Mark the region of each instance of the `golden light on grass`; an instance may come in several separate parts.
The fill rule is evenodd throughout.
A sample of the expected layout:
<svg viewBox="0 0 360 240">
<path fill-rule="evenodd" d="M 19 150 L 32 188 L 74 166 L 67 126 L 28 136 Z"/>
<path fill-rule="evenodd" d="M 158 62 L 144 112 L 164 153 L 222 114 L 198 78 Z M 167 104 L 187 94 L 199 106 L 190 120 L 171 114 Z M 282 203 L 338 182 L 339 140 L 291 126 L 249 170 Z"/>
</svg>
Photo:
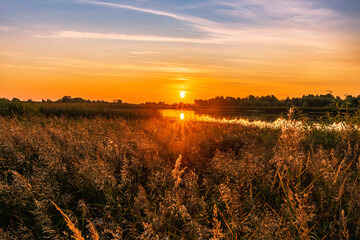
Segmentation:
<svg viewBox="0 0 360 240">
<path fill-rule="evenodd" d="M 81 231 L 75 227 L 75 226 L 70 219 L 62 210 L 59 206 L 52 201 L 50 199 L 50 201 L 61 214 L 66 222 L 68 227 L 74 235 L 72 237 L 73 239 L 80 240 L 84 240 L 84 239 L 81 234 Z"/>
<path fill-rule="evenodd" d="M 8 239 L 10 235 L 22 239 L 29 239 L 30 234 L 40 239 L 48 238 L 69 239 L 105 239 L 138 238 L 153 239 L 160 235 L 170 238 L 180 232 L 184 239 L 194 239 L 197 235 L 207 239 L 238 239 L 241 233 L 252 234 L 254 239 L 308 239 L 312 236 L 323 239 L 329 236 L 335 239 L 360 239 L 356 229 L 359 223 L 358 208 L 359 191 L 353 191 L 358 185 L 359 172 L 355 165 L 358 161 L 357 147 L 360 143 L 357 133 L 357 115 L 338 119 L 345 127 L 336 131 L 328 130 L 330 123 L 307 123 L 301 126 L 294 120 L 281 119 L 290 123 L 275 129 L 266 125 L 251 125 L 240 120 L 226 121 L 219 118 L 204 118 L 200 121 L 194 111 L 186 110 L 164 109 L 163 114 L 171 119 L 150 117 L 132 118 L 110 118 L 103 116 L 77 118 L 44 116 L 30 112 L 27 118 L 0 116 L 0 163 L 2 171 L 0 175 L 1 207 L 0 216 L 12 219 L 10 223 L 0 220 L 0 239 Z M 27 146 L 35 146 L 26 153 L 40 155 L 41 164 L 33 165 L 34 171 L 28 171 L 28 166 L 15 159 Z M 41 201 L 36 198 L 44 194 L 44 180 L 47 184 L 46 192 L 52 199 L 50 207 L 46 200 Z M 152 216 L 159 216 L 159 209 L 170 216 L 155 218 L 157 226 L 172 226 L 168 228 L 154 228 Z M 102 192 L 119 202 L 104 205 Z M 54 171 L 70 177 L 69 181 L 52 177 Z M 89 198 L 73 189 L 88 189 L 91 185 Z M 66 161 L 60 161 L 56 155 L 66 149 Z M 274 186 L 279 187 L 268 196 L 260 196 Z M 28 221 L 29 217 L 35 214 L 42 221 Z M 340 214 L 328 215 L 333 209 L 339 209 Z M 127 224 L 122 224 L 117 220 L 120 215 Z M 323 226 L 339 226 L 324 231 Z M 283 204 L 274 207 L 270 206 L 275 201 Z M 171 217 L 170 211 L 176 211 L 177 217 Z M 245 181 L 252 184 L 240 188 Z M 15 141 L 20 135 L 24 141 Z M 80 180 L 73 185 L 71 179 Z M 127 109 L 131 115 L 135 109 Z M 214 177 L 218 185 L 214 189 Z M 328 193 L 322 189 L 333 189 Z M 309 183 L 308 178 L 317 180 Z M 144 213 L 152 218 L 144 218 Z M 120 191 L 116 186 L 121 183 Z M 342 211 L 343 205 L 349 206 Z M 195 206 L 199 211 L 192 211 Z M 353 125 L 347 125 L 345 120 Z"/>
<path fill-rule="evenodd" d="M 184 91 L 180 91 L 180 98 L 185 98 L 186 94 L 186 92 Z"/>
</svg>

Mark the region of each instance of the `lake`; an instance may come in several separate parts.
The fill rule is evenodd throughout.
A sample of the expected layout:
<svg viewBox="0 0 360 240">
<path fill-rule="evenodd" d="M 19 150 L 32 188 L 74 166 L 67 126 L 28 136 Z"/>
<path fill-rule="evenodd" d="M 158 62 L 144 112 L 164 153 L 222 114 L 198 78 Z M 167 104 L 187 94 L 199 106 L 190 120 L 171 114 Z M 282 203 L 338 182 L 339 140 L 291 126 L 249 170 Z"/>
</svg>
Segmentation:
<svg viewBox="0 0 360 240">
<path fill-rule="evenodd" d="M 229 123 L 246 125 L 250 126 L 254 126 L 276 128 L 299 127 L 303 127 L 305 126 L 303 122 L 295 117 L 295 121 L 289 119 L 286 112 L 280 113 L 274 113 L 264 112 L 260 110 L 243 111 L 209 110 L 211 111 L 205 110 L 198 111 L 192 110 L 181 110 L 167 109 L 165 110 L 160 110 L 160 112 L 164 117 L 176 119 L 183 121 L 191 120 L 193 121 L 212 122 Z M 319 128 L 323 128 L 319 121 L 320 116 L 325 116 L 325 113 L 313 112 L 315 113 L 307 113 L 306 115 L 310 121 L 315 125 L 312 126 Z M 332 123 L 331 125 L 327 125 L 325 128 L 329 130 L 341 130 L 347 127 L 342 122 L 337 123 Z"/>
<path fill-rule="evenodd" d="M 273 122 L 282 116 L 287 114 L 277 113 L 273 113 L 265 112 L 258 110 L 234 111 L 236 110 L 181 110 L 167 109 L 165 110 L 160 110 L 161 114 L 165 117 L 176 118 L 183 120 L 205 120 L 203 119 L 210 120 L 218 121 L 227 120 L 238 120 L 240 119 L 248 121 L 258 121 Z"/>
</svg>

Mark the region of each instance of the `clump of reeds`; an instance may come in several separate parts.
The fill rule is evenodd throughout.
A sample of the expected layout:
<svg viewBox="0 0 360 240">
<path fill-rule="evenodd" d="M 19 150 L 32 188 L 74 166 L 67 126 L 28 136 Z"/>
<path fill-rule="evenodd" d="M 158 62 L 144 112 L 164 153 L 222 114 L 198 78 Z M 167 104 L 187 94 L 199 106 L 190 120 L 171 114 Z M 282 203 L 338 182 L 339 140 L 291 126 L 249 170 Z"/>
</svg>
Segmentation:
<svg viewBox="0 0 360 240">
<path fill-rule="evenodd" d="M 315 127 L 278 129 L 218 123 L 185 122 L 163 119 L 132 119 L 99 117 L 91 118 L 48 117 L 31 115 L 24 117 L 0 117 L 0 239 L 61 239 L 71 236 L 78 239 L 281 239 L 356 239 L 360 237 L 360 188 L 360 133 L 354 128 L 345 128 L 337 132 Z"/>
<path fill-rule="evenodd" d="M 84 238 L 83 238 L 80 230 L 76 228 L 76 227 L 72 222 L 68 216 L 61 210 L 61 208 L 57 206 L 54 202 L 50 200 L 50 201 L 60 213 L 63 217 L 68 227 L 73 234 L 72 238 L 73 238 L 77 240 L 84 240 Z"/>
</svg>

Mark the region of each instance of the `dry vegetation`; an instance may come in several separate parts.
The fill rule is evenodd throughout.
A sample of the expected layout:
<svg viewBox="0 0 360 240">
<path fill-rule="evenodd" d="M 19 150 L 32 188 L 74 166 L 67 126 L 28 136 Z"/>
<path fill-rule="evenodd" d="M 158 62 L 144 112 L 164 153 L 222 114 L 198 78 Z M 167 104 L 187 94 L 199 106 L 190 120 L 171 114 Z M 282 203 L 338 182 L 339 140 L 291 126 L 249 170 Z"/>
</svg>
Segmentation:
<svg viewBox="0 0 360 240">
<path fill-rule="evenodd" d="M 360 193 L 359 132 L 351 127 L 339 132 L 312 128 L 305 130 L 297 128 L 276 129 L 217 123 L 185 122 L 167 119 L 127 120 L 120 118 L 79 118 L 32 116 L 22 117 L 0 117 L 0 239 L 232 239 L 360 239 Z"/>
</svg>

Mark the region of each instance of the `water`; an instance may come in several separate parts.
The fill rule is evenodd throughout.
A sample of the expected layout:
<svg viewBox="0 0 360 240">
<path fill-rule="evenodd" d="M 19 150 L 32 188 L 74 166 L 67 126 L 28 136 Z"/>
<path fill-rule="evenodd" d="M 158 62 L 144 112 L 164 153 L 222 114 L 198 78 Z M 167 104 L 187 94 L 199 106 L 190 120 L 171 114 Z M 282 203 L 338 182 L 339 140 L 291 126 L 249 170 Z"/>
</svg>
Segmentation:
<svg viewBox="0 0 360 240">
<path fill-rule="evenodd" d="M 253 111 L 218 111 L 212 111 L 176 110 L 160 110 L 161 114 L 165 117 L 176 119 L 182 121 L 186 121 L 190 120 L 194 121 L 211 122 L 225 123 L 240 124 L 248 126 L 253 126 L 275 128 L 286 128 L 290 127 L 307 128 L 311 127 L 299 120 L 288 120 L 288 117 L 286 117 L 286 113 L 271 113 L 263 112 L 259 110 Z M 308 115 L 309 118 L 313 118 L 312 126 L 320 129 L 335 130 L 339 131 L 348 128 L 343 122 L 338 123 L 334 123 L 330 125 L 323 125 L 318 122 L 318 116 L 320 115 L 316 114 L 312 116 Z M 360 129 L 357 125 L 355 129 Z"/>
<path fill-rule="evenodd" d="M 163 116 L 169 118 L 177 119 L 181 121 L 193 121 L 210 122 L 227 123 L 257 126 L 262 127 L 281 128 L 285 126 L 289 125 L 289 122 L 283 118 L 281 113 L 269 113 L 257 111 L 246 111 L 238 112 L 240 111 L 212 110 L 203 110 L 199 111 L 189 110 L 170 110 L 162 110 L 160 111 Z"/>
<path fill-rule="evenodd" d="M 198 111 L 190 110 L 173 110 L 166 109 L 168 110 L 160 110 L 161 114 L 165 117 L 176 118 L 182 120 L 203 120 L 205 119 L 215 121 L 223 121 L 240 120 L 238 119 L 249 121 L 249 122 L 256 121 L 273 122 L 280 118 L 285 114 L 277 113 L 269 113 L 256 110 L 240 111 L 242 112 L 231 110 L 202 110 Z"/>
</svg>

